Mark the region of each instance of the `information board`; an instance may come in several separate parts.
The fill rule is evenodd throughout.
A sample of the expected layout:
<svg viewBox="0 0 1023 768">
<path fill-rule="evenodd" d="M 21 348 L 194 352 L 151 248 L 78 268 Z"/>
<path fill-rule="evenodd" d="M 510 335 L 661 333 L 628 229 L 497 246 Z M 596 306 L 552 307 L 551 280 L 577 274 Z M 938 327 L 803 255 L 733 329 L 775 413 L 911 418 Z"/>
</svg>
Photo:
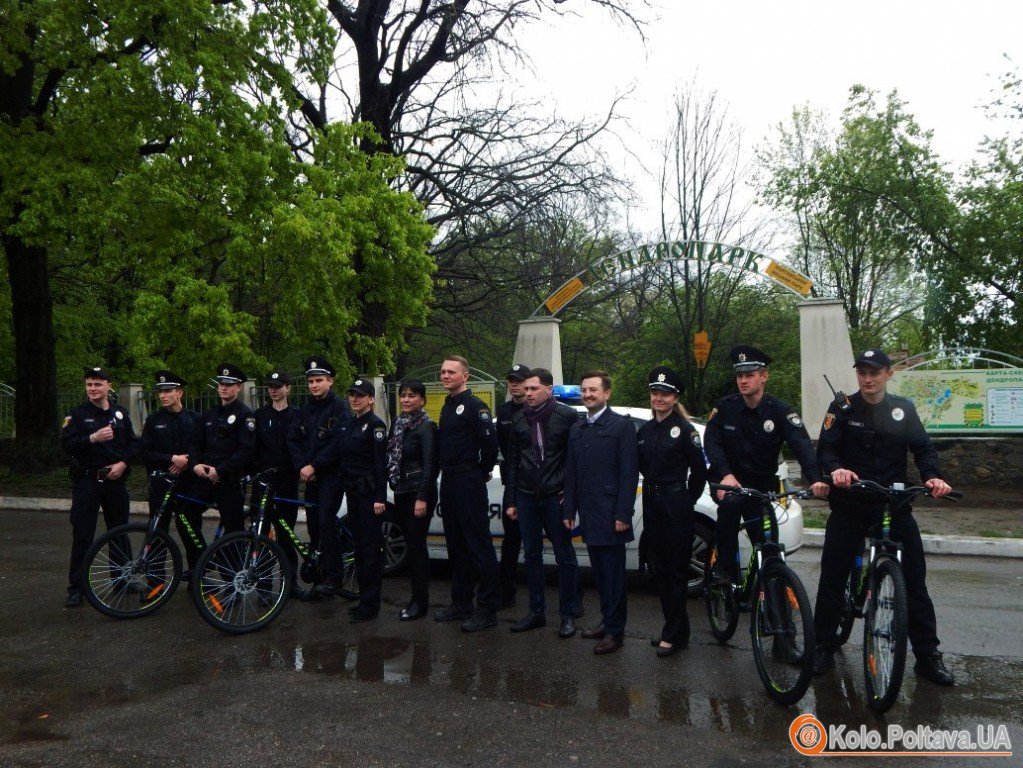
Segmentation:
<svg viewBox="0 0 1023 768">
<path fill-rule="evenodd" d="M 1000 368 L 998 369 L 941 371 L 931 370 L 897 371 L 888 386 L 889 392 L 907 397 L 914 402 L 922 421 L 929 432 L 1011 433 L 1023 431 L 1023 368 Z"/>
</svg>

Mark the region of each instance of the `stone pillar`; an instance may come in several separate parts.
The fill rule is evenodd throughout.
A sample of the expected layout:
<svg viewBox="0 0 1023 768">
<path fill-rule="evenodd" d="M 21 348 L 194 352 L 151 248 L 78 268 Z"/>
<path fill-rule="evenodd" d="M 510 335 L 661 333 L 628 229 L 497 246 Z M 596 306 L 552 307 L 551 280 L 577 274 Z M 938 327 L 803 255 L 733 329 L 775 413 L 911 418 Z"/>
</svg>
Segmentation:
<svg viewBox="0 0 1023 768">
<path fill-rule="evenodd" d="M 250 408 L 254 410 L 259 406 L 258 399 L 256 395 L 256 389 L 259 384 L 258 380 L 247 379 L 246 381 L 242 382 L 241 389 L 239 393 L 239 400 Z"/>
<path fill-rule="evenodd" d="M 818 438 L 824 415 L 834 396 L 823 378 L 826 374 L 835 388 L 849 394 L 857 390 L 856 377 L 852 366 L 854 358 L 843 305 L 840 300 L 832 298 L 807 299 L 799 304 L 800 321 L 802 417 L 812 440 Z"/>
<path fill-rule="evenodd" d="M 376 393 L 373 409 L 376 414 L 389 426 L 391 422 L 391 415 L 389 411 L 384 380 L 383 376 L 374 376 L 372 379 Z"/>
<path fill-rule="evenodd" d="M 122 386 L 118 393 L 118 403 L 127 409 L 136 435 L 140 435 L 145 419 L 148 414 L 147 409 L 143 407 L 142 398 L 146 385 L 131 383 Z"/>
<path fill-rule="evenodd" d="M 533 367 L 546 368 L 552 372 L 555 384 L 564 384 L 560 335 L 560 319 L 549 317 L 532 317 L 519 321 L 518 334 L 512 363 L 520 363 Z"/>
</svg>

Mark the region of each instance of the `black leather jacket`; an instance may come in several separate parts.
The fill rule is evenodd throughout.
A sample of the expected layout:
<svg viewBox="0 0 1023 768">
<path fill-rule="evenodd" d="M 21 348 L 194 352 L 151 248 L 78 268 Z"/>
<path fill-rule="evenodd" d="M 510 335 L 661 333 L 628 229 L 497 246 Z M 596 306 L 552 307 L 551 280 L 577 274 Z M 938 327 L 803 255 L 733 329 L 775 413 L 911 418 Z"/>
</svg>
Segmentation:
<svg viewBox="0 0 1023 768">
<path fill-rule="evenodd" d="M 558 403 L 545 426 L 544 433 L 545 458 L 541 466 L 537 466 L 532 445 L 529 424 L 521 410 L 513 417 L 509 445 L 509 452 L 504 469 L 505 490 L 504 495 L 504 509 L 516 505 L 516 493 L 520 492 L 548 496 L 560 493 L 564 485 L 564 467 L 567 454 L 568 438 L 571 427 L 582 418 L 574 409 L 562 403 Z"/>
<path fill-rule="evenodd" d="M 402 437 L 402 455 L 398 482 L 392 489 L 395 494 L 415 493 L 418 500 L 429 501 L 436 498 L 436 485 L 439 469 L 437 433 L 438 425 L 427 417 L 415 430 L 405 431 Z M 397 422 L 392 425 L 392 435 Z"/>
</svg>

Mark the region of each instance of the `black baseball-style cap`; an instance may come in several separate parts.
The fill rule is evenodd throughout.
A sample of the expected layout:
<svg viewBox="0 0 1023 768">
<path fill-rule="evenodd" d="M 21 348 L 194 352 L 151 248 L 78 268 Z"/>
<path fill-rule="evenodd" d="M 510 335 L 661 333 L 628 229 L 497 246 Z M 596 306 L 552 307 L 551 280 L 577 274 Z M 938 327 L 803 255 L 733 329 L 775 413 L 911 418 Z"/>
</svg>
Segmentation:
<svg viewBox="0 0 1023 768">
<path fill-rule="evenodd" d="M 333 377 L 336 372 L 333 366 L 322 356 L 313 356 L 305 359 L 306 376 L 328 376 Z"/>
<path fill-rule="evenodd" d="M 89 378 L 100 379 L 108 381 L 112 381 L 110 375 L 101 367 L 84 367 L 84 378 L 89 379 Z"/>
<path fill-rule="evenodd" d="M 157 370 L 154 375 L 156 390 L 167 390 L 179 388 L 183 388 L 186 383 L 184 379 L 171 371 L 167 370 Z"/>
<path fill-rule="evenodd" d="M 887 368 L 891 367 L 891 360 L 884 351 L 878 348 L 870 349 L 863 352 L 855 359 L 853 368 L 864 365 L 879 369 Z"/>
<path fill-rule="evenodd" d="M 676 371 L 669 367 L 665 366 L 659 366 L 650 371 L 648 378 L 650 391 L 662 391 L 677 394 L 682 390 L 682 381 L 680 376 Z"/>
<path fill-rule="evenodd" d="M 225 362 L 217 365 L 217 374 L 213 379 L 219 384 L 241 384 L 246 380 L 246 376 L 238 366 Z"/>
<path fill-rule="evenodd" d="M 376 390 L 372 380 L 359 377 L 350 386 L 347 391 L 371 396 L 375 396 Z"/>
<path fill-rule="evenodd" d="M 506 375 L 506 380 L 523 381 L 527 378 L 530 370 L 527 366 L 516 362 L 511 368 Z"/>
<path fill-rule="evenodd" d="M 264 386 L 287 386 L 292 384 L 291 378 L 287 371 L 280 369 L 275 369 L 268 373 L 263 382 Z"/>
<path fill-rule="evenodd" d="M 746 345 L 737 345 L 732 348 L 729 353 L 729 357 L 733 363 L 734 372 L 739 373 L 752 372 L 766 367 L 772 362 L 772 358 L 764 352 L 752 346 Z"/>
</svg>

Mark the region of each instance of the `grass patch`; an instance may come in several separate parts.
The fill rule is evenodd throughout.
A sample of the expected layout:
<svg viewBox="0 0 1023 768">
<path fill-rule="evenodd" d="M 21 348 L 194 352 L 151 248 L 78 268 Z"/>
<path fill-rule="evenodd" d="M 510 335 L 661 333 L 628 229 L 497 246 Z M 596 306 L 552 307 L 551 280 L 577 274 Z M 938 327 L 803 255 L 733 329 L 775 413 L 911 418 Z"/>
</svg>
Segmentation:
<svg viewBox="0 0 1023 768">
<path fill-rule="evenodd" d="M 977 534 L 982 537 L 999 538 L 1023 538 L 1023 530 L 1005 530 L 981 529 Z"/>
<path fill-rule="evenodd" d="M 826 527 L 828 512 L 824 510 L 812 509 L 808 509 L 804 508 L 803 515 L 804 528 L 822 529 Z"/>
</svg>

